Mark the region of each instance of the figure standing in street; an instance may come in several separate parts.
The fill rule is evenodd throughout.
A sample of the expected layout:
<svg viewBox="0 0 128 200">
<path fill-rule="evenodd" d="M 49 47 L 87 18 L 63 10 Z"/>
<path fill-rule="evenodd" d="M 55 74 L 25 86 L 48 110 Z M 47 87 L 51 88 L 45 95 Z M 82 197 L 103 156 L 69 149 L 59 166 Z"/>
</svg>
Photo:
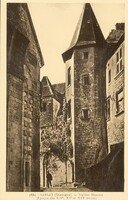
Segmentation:
<svg viewBox="0 0 128 200">
<path fill-rule="evenodd" d="M 47 185 L 48 189 L 50 187 L 52 187 L 52 182 L 51 184 L 52 180 L 52 176 L 50 172 L 48 170 L 47 175 Z"/>
</svg>

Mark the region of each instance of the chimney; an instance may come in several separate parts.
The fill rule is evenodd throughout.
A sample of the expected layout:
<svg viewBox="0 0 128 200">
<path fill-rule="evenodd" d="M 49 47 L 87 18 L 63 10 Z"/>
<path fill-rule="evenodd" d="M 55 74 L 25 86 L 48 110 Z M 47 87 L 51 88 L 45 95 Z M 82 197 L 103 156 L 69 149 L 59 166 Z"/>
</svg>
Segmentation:
<svg viewBox="0 0 128 200">
<path fill-rule="evenodd" d="M 124 30 L 125 24 L 123 23 L 116 23 L 116 30 Z"/>
</svg>

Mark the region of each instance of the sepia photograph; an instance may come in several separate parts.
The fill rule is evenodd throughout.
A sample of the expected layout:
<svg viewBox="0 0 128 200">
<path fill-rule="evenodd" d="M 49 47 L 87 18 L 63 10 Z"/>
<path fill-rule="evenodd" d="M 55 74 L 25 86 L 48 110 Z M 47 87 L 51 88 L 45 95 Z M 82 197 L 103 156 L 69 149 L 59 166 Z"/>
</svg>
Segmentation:
<svg viewBox="0 0 128 200">
<path fill-rule="evenodd" d="M 102 196 L 104 192 L 108 194 L 112 193 L 123 194 L 126 188 L 125 169 L 125 96 L 125 6 L 124 2 L 105 2 L 100 3 L 92 2 L 60 2 L 12 1 L 8 1 L 4 4 L 5 8 L 5 22 L 6 32 L 5 36 L 6 52 L 6 96 L 5 100 L 6 108 L 6 147 L 5 192 L 9 194 L 11 192 L 26 192 L 33 196 L 33 200 L 44 200 L 45 196 L 34 197 L 38 192 L 40 195 L 47 194 L 75 194 L 84 194 L 85 196 L 72 197 L 60 196 L 48 197 L 45 199 L 61 199 L 65 200 L 70 199 L 97 200 L 95 192 Z M 124 200 L 124 197 L 118 200 Z"/>
</svg>

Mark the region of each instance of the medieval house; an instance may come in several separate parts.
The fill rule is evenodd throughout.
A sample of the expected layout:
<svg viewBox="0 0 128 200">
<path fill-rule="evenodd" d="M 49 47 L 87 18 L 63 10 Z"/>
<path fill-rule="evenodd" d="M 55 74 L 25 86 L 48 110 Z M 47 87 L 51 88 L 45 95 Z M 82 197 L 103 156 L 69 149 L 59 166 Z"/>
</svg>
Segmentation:
<svg viewBox="0 0 128 200">
<path fill-rule="evenodd" d="M 124 191 L 124 23 L 116 23 L 116 29 L 112 30 L 106 40 L 106 47 L 103 64 L 105 67 L 106 72 L 106 76 L 104 80 L 106 83 L 106 111 L 105 109 L 106 116 L 107 136 L 107 140 L 108 152 L 106 158 L 97 164 L 91 167 L 86 170 L 87 176 L 86 175 L 87 186 L 92 188 L 98 191 Z"/>
<path fill-rule="evenodd" d="M 120 36 L 118 32 L 119 37 L 117 41 L 114 45 L 111 46 L 111 50 L 108 56 L 106 67 L 106 88 L 107 108 L 107 125 L 108 145 L 108 149 L 110 153 L 111 149 L 112 148 L 120 144 L 124 141 L 124 24 L 117 24 L 116 28 L 115 33 L 120 31 Z M 108 40 L 110 46 L 110 35 L 107 39 Z"/>
<path fill-rule="evenodd" d="M 23 3 L 8 3 L 7 6 L 7 158 L 6 167 L 7 165 L 6 174 L 6 187 L 7 191 L 38 191 L 40 188 L 40 161 L 39 152 L 40 148 L 39 125 L 40 103 L 40 68 L 44 63 L 43 59 L 32 21 L 27 4 Z"/>
<path fill-rule="evenodd" d="M 84 7 L 77 25 L 73 38 L 69 47 L 62 55 L 63 60 L 65 63 L 66 70 L 65 77 L 65 93 L 63 90 L 63 104 L 56 97 L 56 93 L 47 77 L 43 77 L 41 84 L 42 89 L 41 102 L 41 137 L 45 131 L 47 126 L 53 126 L 56 122 L 60 106 L 62 108 L 60 116 L 62 116 L 68 129 L 64 129 L 65 133 L 69 133 L 72 146 L 72 153 L 67 160 L 65 167 L 60 166 L 64 173 L 65 179 L 61 182 L 72 183 L 70 186 L 79 186 L 85 185 L 88 187 L 98 191 L 123 191 L 124 185 L 123 143 L 124 139 L 124 23 L 116 23 L 116 29 L 112 30 L 106 40 L 105 39 L 92 9 L 90 4 L 88 2 Z M 53 150 L 49 145 L 47 151 L 42 153 L 41 166 L 43 162 L 42 172 L 45 175 L 41 175 L 46 182 L 45 174 L 48 167 L 44 161 L 43 155 L 47 155 Z M 46 132 L 47 137 L 52 133 Z M 46 140 L 46 138 L 42 137 L 41 141 Z M 58 175 L 61 175 L 60 171 L 58 171 Z M 46 186 L 45 182 L 41 186 Z M 42 150 L 44 151 L 44 146 L 42 146 Z M 42 141 L 40 145 L 44 145 Z"/>
</svg>

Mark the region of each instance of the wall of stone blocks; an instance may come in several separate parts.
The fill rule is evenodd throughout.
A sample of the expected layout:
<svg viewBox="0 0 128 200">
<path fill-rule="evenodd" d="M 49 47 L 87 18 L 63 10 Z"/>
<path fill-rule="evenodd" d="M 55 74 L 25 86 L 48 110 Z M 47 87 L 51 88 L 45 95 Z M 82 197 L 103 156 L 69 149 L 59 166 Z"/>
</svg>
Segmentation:
<svg viewBox="0 0 128 200">
<path fill-rule="evenodd" d="M 31 173 L 30 178 L 30 184 L 27 188 L 25 185 L 25 191 L 31 191 L 29 190 L 35 191 L 39 190 L 40 186 L 40 177 L 39 173 L 40 165 L 39 161 L 40 149 L 40 137 L 39 132 L 40 122 L 39 118 L 40 112 L 40 95 L 39 97 L 40 92 L 40 88 L 39 75 L 40 71 L 38 63 L 36 61 L 35 65 L 29 61 L 27 61 L 24 67 L 24 74 L 25 78 L 24 83 L 24 102 L 23 107 L 24 119 L 24 123 L 23 128 L 25 132 L 24 139 L 26 143 L 24 147 L 25 153 L 24 162 L 29 162 L 30 164 L 30 169 Z M 29 48 L 26 53 L 26 56 L 30 50 L 31 51 Z M 37 61 L 37 57 L 35 57 L 36 59 Z M 27 147 L 27 152 L 26 150 Z"/>
<path fill-rule="evenodd" d="M 80 181 L 85 173 L 85 169 L 95 164 L 101 160 L 105 157 L 107 153 L 107 149 L 105 123 L 105 119 L 103 107 L 101 106 L 103 101 L 102 85 L 103 83 L 101 78 L 102 76 L 101 63 L 100 56 L 102 57 L 103 50 L 91 47 L 85 48 L 76 49 L 74 53 L 74 105 L 75 109 L 74 113 L 75 119 L 75 165 L 76 181 Z M 82 118 L 82 108 L 89 109 L 89 117 L 87 120 Z M 83 86 L 82 76 L 89 73 L 89 84 Z M 88 59 L 83 59 L 82 56 L 85 51 L 89 52 Z"/>
<path fill-rule="evenodd" d="M 8 108 L 7 121 L 8 124 L 7 129 L 7 164 L 7 172 L 6 187 L 7 191 L 22 191 L 23 187 L 23 180 L 22 175 L 23 171 L 22 162 L 22 139 L 23 141 L 22 134 L 22 99 L 23 85 L 23 81 L 18 78 L 13 76 L 10 73 L 7 78 L 8 78 L 8 82 L 7 91 L 8 95 L 7 102 L 7 110 Z"/>
<path fill-rule="evenodd" d="M 7 112 L 8 116 L 7 133 L 7 137 L 9 141 L 13 134 L 15 136 L 20 128 L 20 137 L 15 137 L 17 141 L 10 146 L 13 150 L 12 154 L 13 158 L 12 162 L 16 162 L 20 161 L 20 167 L 13 166 L 14 174 L 7 168 L 7 191 L 38 191 L 40 188 L 40 165 L 39 161 L 40 151 L 39 123 L 40 105 L 40 72 L 41 60 L 40 55 L 39 48 L 35 34 L 34 29 L 28 9 L 26 4 L 15 3 L 11 4 L 9 3 L 7 6 L 8 32 L 8 35 L 12 35 L 8 39 L 8 78 L 7 80 L 8 86 L 7 90 L 8 108 Z M 15 113 L 20 114 L 17 118 L 19 124 L 16 127 L 15 120 Z M 10 153 L 11 152 L 7 151 L 7 166 L 9 162 Z M 17 103 L 14 106 L 11 97 L 11 95 L 15 97 L 14 101 Z M 28 170 L 26 173 L 26 167 L 25 169 L 26 161 L 28 164 Z M 10 123 L 12 127 L 16 128 L 11 132 Z M 16 85 L 13 83 L 16 78 L 17 80 Z M 16 43 L 15 45 L 15 40 L 20 40 Z M 26 175 L 28 180 L 26 185 Z M 18 105 L 20 101 L 21 106 Z M 7 148 L 9 144 L 7 141 Z M 20 44 L 18 47 L 18 42 Z M 16 100 L 19 99 L 19 101 Z"/>
</svg>

